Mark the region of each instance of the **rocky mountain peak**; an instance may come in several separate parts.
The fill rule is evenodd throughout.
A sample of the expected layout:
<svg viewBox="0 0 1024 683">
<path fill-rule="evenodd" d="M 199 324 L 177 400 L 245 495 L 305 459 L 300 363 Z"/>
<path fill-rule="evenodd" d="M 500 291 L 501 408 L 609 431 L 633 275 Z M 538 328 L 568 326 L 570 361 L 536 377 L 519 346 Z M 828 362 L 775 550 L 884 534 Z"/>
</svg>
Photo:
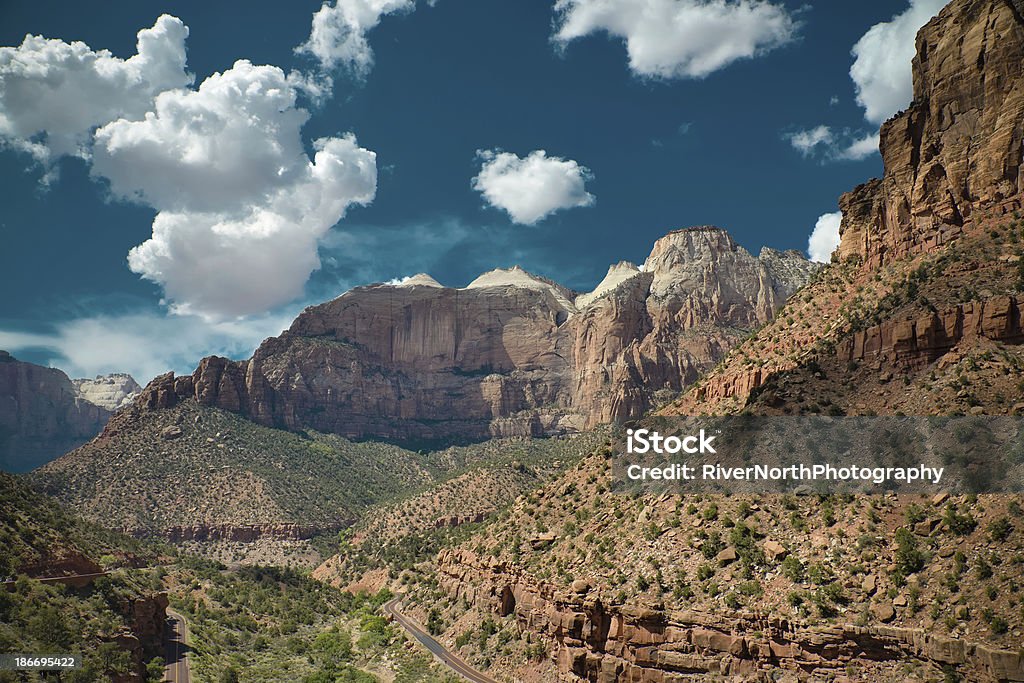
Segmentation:
<svg viewBox="0 0 1024 683">
<path fill-rule="evenodd" d="M 605 276 L 592 292 L 577 296 L 574 303 L 577 308 L 581 310 L 608 293 L 614 290 L 621 284 L 640 274 L 640 268 L 632 262 L 626 261 L 621 261 L 610 266 Z"/>
<path fill-rule="evenodd" d="M 651 253 L 656 261 L 665 257 L 670 254 L 685 254 L 691 258 L 698 258 L 705 254 L 714 254 L 734 251 L 738 246 L 728 232 L 721 228 L 714 226 L 695 226 L 672 231 L 656 241 Z M 651 258 L 646 265 L 651 266 Z"/>
<path fill-rule="evenodd" d="M 468 290 L 496 287 L 515 287 L 538 291 L 550 292 L 563 308 L 568 311 L 575 312 L 575 307 L 572 302 L 574 295 L 572 291 L 546 278 L 530 273 L 518 265 L 508 269 L 495 269 L 478 276 L 463 289 Z"/>
<path fill-rule="evenodd" d="M 656 242 L 643 270 L 654 275 L 650 291 L 656 296 L 679 296 L 706 299 L 705 294 L 710 293 L 731 307 L 738 297 L 745 299 L 754 308 L 762 321 L 797 287 L 801 286 L 817 267 L 796 251 L 782 252 L 774 250 L 762 250 L 760 257 L 755 257 L 735 242 L 725 230 L 714 226 L 700 226 L 671 232 Z M 782 286 L 767 300 L 756 293 L 766 281 L 790 282 L 795 286 Z"/>
<path fill-rule="evenodd" d="M 390 286 L 401 287 L 411 287 L 422 286 L 439 288 L 444 287 L 438 281 L 428 274 L 424 273 L 420 273 L 409 277 L 404 278 L 397 282 L 391 283 L 386 283 Z"/>
</svg>

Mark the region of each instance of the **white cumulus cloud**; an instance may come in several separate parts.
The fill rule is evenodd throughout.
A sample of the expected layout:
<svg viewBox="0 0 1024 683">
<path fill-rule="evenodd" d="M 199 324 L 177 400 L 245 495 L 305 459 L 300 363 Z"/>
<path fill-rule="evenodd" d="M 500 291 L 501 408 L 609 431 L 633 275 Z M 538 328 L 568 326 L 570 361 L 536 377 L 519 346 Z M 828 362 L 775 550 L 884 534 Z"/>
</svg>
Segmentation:
<svg viewBox="0 0 1024 683">
<path fill-rule="evenodd" d="M 39 161 L 47 165 L 61 155 L 88 156 L 93 129 L 116 119 L 139 120 L 151 107 L 155 96 L 163 91 L 188 86 L 193 78 L 186 71 L 185 41 L 190 31 L 179 19 L 163 14 L 151 28 L 138 31 L 137 54 L 125 60 L 115 57 L 107 50 L 95 51 L 82 42 L 67 42 L 28 34 L 18 47 L 0 47 L 0 138 L 5 144 L 30 153 Z"/>
<path fill-rule="evenodd" d="M 227 71 L 210 76 L 195 90 L 171 90 L 156 97 L 155 110 L 140 121 L 117 120 L 96 131 L 93 173 L 109 179 L 113 193 L 157 208 L 152 237 L 129 253 L 130 269 L 161 285 L 176 311 L 216 316 L 238 316 L 259 313 L 299 297 L 309 274 L 319 266 L 317 243 L 352 204 L 368 204 L 376 191 L 376 161 L 374 153 L 359 147 L 352 136 L 316 140 L 313 160 L 304 153 L 300 131 L 309 114 L 296 106 L 297 89 L 281 69 L 271 66 L 255 66 L 242 59 Z"/>
<path fill-rule="evenodd" d="M 808 255 L 812 261 L 827 263 L 831 260 L 831 255 L 840 244 L 840 236 L 839 232 L 842 216 L 841 211 L 822 215 L 818 219 L 808 241 Z"/>
<path fill-rule="evenodd" d="M 630 68 L 638 76 L 662 78 L 702 78 L 738 60 L 757 56 L 787 43 L 795 37 L 799 24 L 781 4 L 758 0 L 557 0 L 555 7 L 558 23 L 554 39 L 563 45 L 593 33 L 604 32 L 625 42 Z"/>
<path fill-rule="evenodd" d="M 129 252 L 128 265 L 135 272 L 160 285 L 173 312 L 221 319 L 262 313 L 300 297 L 311 273 L 319 267 L 318 242 L 353 204 L 369 204 L 376 194 L 376 154 L 359 146 L 352 134 L 313 140 L 313 159 L 307 154 L 300 131 L 310 115 L 298 105 L 299 95 L 317 96 L 309 78 L 271 66 L 257 66 L 241 59 L 223 73 L 215 73 L 194 89 L 185 70 L 185 40 L 189 30 L 178 19 L 164 15 L 139 35 L 137 56 L 124 61 L 82 44 L 30 37 L 18 48 L 0 48 L 0 135 L 9 144 L 33 151 L 43 161 L 54 155 L 76 153 L 92 162 L 91 175 L 108 181 L 113 196 L 155 208 L 152 237 Z"/>
<path fill-rule="evenodd" d="M 908 105 L 913 97 L 911 64 L 916 48 L 915 41 L 918 30 L 941 10 L 949 0 L 911 0 L 909 8 L 888 21 L 873 25 L 858 41 L 851 50 L 855 60 L 849 73 L 855 85 L 857 101 L 864 110 L 866 119 L 875 124 L 880 124 Z"/>
<path fill-rule="evenodd" d="M 523 159 L 512 153 L 497 150 L 481 151 L 477 153 L 483 161 L 481 171 L 472 181 L 473 188 L 480 192 L 489 205 L 506 211 L 515 223 L 533 225 L 558 210 L 592 205 L 596 198 L 585 189 L 585 182 L 593 177 L 589 170 L 573 160 L 547 156 L 545 150 L 535 150 Z"/>
<path fill-rule="evenodd" d="M 335 0 L 334 5 L 326 1 L 313 16 L 310 37 L 295 51 L 311 55 L 317 59 L 323 69 L 329 71 L 339 66 L 347 67 L 357 77 L 365 77 L 373 66 L 373 52 L 367 39 L 368 32 L 377 26 L 385 15 L 403 12 L 410 12 L 415 9 L 415 0 Z"/>
<path fill-rule="evenodd" d="M 319 241 L 353 203 L 368 204 L 373 198 L 376 186 L 375 154 L 357 146 L 354 137 L 318 139 L 315 143 L 317 149 L 313 162 L 303 157 L 301 175 L 294 183 L 272 189 L 261 203 L 215 212 L 184 210 L 161 211 L 154 220 L 152 237 L 129 252 L 128 265 L 135 272 L 161 285 L 175 312 L 193 313 L 215 318 L 257 314 L 300 297 L 309 275 L 320 266 L 317 250 Z"/>
</svg>

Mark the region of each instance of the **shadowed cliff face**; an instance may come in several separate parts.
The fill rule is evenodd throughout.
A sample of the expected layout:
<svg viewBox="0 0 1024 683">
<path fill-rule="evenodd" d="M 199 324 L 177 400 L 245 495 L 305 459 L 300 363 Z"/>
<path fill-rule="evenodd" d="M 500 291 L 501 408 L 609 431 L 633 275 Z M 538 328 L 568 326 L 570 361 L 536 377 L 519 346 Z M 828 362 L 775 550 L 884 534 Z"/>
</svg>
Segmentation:
<svg viewBox="0 0 1024 683">
<path fill-rule="evenodd" d="M 1024 147 L 1024 19 L 1023 0 L 972 0 L 951 3 L 919 32 L 913 65 L 914 101 L 906 110 L 882 125 L 881 148 L 885 166 L 884 178 L 866 183 L 840 198 L 843 215 L 840 259 L 858 255 L 870 266 L 877 266 L 909 254 L 936 249 L 962 233 L 965 225 L 982 209 L 1016 197 L 1018 207 L 1024 180 L 1021 170 Z"/>
<path fill-rule="evenodd" d="M 108 410 L 81 398 L 71 380 L 62 371 L 19 361 L 6 352 L 0 350 L 0 469 L 16 472 L 27 471 L 71 450 L 97 435 L 106 423 L 110 415 Z"/>
<path fill-rule="evenodd" d="M 765 250 L 754 258 L 717 227 L 675 231 L 656 243 L 643 271 L 629 263 L 616 264 L 595 292 L 579 296 L 556 284 L 518 269 L 491 271 L 461 290 L 443 287 L 424 275 L 402 284 L 361 287 L 302 313 L 283 335 L 265 341 L 248 362 L 206 358 L 192 376 L 158 378 L 140 395 L 139 404 L 151 408 L 169 407 L 185 397 L 242 414 L 262 424 L 293 429 L 309 427 L 348 436 L 402 439 L 476 439 L 494 436 L 541 435 L 581 429 L 605 422 L 637 417 L 654 405 L 660 392 L 680 390 L 716 362 L 746 330 L 768 321 L 789 295 L 805 283 L 816 268 L 797 253 Z"/>
</svg>

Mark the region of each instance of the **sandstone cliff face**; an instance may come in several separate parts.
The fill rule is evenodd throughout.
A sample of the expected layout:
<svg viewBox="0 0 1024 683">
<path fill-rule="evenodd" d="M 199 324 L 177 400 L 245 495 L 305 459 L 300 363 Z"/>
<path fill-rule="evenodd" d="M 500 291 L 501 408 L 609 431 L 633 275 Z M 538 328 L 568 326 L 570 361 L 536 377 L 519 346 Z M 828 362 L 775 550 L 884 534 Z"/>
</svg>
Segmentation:
<svg viewBox="0 0 1024 683">
<path fill-rule="evenodd" d="M 623 265 L 614 266 L 606 279 L 619 279 L 619 284 L 585 306 L 573 321 L 573 363 L 575 370 L 574 406 L 588 416 L 587 425 L 638 417 L 654 406 L 658 391 L 677 393 L 720 360 L 745 331 L 768 322 L 791 294 L 808 280 L 815 267 L 798 254 L 764 249 L 757 259 L 735 244 L 725 231 L 706 227 L 673 232 L 656 243 L 644 269 L 628 279 L 622 278 Z"/>
<path fill-rule="evenodd" d="M 839 262 L 822 275 L 832 284 L 808 289 L 808 307 L 819 323 L 807 335 L 777 319 L 735 358 L 719 367 L 668 411 L 678 413 L 726 412 L 742 409 L 752 390 L 809 360 L 815 347 L 838 347 L 840 357 L 848 360 L 891 359 L 917 370 L 940 357 L 962 338 L 971 343 L 984 339 L 1019 345 L 1019 330 L 992 335 L 972 331 L 970 318 L 1020 292 L 1016 226 L 1024 200 L 1024 68 L 1024 0 L 954 0 L 919 31 L 913 67 L 914 99 L 909 108 L 881 126 L 880 146 L 885 168 L 882 179 L 873 179 L 841 197 L 841 243 L 834 257 Z M 864 331 L 860 322 L 845 327 L 839 323 L 849 302 L 874 303 L 861 295 L 876 288 L 899 290 L 913 269 L 930 264 L 944 281 L 923 284 L 918 294 L 931 298 L 935 289 L 947 291 L 941 310 L 922 318 L 920 309 L 867 311 L 875 325 Z M 965 241 L 980 249 L 974 262 L 957 250 Z M 762 360 L 767 350 L 786 357 L 750 364 L 750 355 Z M 960 259 L 964 269 L 942 268 L 942 259 Z M 952 282 L 961 283 L 958 298 L 947 295 Z M 994 242 L 1002 252 L 997 257 L 988 251 Z M 970 281 L 974 275 L 988 277 L 988 283 Z M 994 272 L 1003 284 L 992 286 Z M 954 310 L 950 303 L 968 302 Z M 914 308 L 916 302 L 908 299 L 906 308 Z M 981 237 L 992 234 L 989 244 Z"/>
<path fill-rule="evenodd" d="M 361 287 L 302 313 L 282 336 L 265 341 L 248 362 L 206 358 L 191 377 L 162 376 L 145 389 L 137 403 L 150 408 L 168 407 L 187 397 L 241 414 L 261 424 L 292 429 L 307 427 L 354 437 L 370 436 L 401 439 L 440 439 L 551 434 L 639 416 L 651 407 L 660 391 L 678 391 L 719 360 L 744 330 L 768 321 L 788 296 L 807 281 L 816 267 L 797 253 L 765 250 L 756 258 L 741 248 L 721 229 L 707 227 L 675 231 L 656 243 L 643 272 L 631 264 L 617 264 L 594 292 L 577 297 L 561 286 L 518 269 L 491 271 L 462 289 L 444 288 L 426 275 L 399 284 Z"/>
<path fill-rule="evenodd" d="M 0 350 L 0 469 L 16 472 L 24 472 L 43 464 L 81 445 L 98 434 L 110 416 L 111 412 L 80 397 L 73 384 L 64 373 L 58 370 L 18 361 L 6 352 Z"/>
<path fill-rule="evenodd" d="M 919 32 L 913 66 L 914 100 L 908 109 L 882 125 L 881 147 L 885 168 L 884 178 L 866 183 L 840 198 L 843 217 L 839 258 L 858 256 L 874 267 L 913 252 L 937 248 L 957 236 L 980 209 L 1009 200 L 1019 207 L 1024 178 L 1021 171 L 1024 139 L 1024 0 L 962 0 L 951 3 Z"/>
</svg>

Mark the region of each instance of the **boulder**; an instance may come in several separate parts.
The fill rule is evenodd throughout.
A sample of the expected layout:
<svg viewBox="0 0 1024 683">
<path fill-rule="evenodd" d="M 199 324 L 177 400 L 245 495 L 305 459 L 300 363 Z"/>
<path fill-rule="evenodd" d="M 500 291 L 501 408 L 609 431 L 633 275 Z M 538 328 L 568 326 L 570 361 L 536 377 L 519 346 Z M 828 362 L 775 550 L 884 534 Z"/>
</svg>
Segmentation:
<svg viewBox="0 0 1024 683">
<path fill-rule="evenodd" d="M 894 619 L 896 614 L 895 610 L 891 604 L 885 603 L 877 603 L 871 606 L 870 611 L 875 618 L 884 623 L 888 623 Z"/>
<path fill-rule="evenodd" d="M 773 562 L 783 559 L 788 554 L 788 550 L 781 543 L 771 540 L 767 540 L 763 545 L 765 556 L 768 561 Z"/>
<path fill-rule="evenodd" d="M 183 431 L 181 427 L 176 425 L 170 425 L 163 428 L 160 433 L 161 438 L 167 440 L 171 440 L 179 438 L 183 435 Z"/>
<path fill-rule="evenodd" d="M 727 547 L 718 553 L 716 557 L 716 562 L 720 565 L 724 566 L 736 561 L 738 557 L 736 550 L 731 547 Z"/>
</svg>

